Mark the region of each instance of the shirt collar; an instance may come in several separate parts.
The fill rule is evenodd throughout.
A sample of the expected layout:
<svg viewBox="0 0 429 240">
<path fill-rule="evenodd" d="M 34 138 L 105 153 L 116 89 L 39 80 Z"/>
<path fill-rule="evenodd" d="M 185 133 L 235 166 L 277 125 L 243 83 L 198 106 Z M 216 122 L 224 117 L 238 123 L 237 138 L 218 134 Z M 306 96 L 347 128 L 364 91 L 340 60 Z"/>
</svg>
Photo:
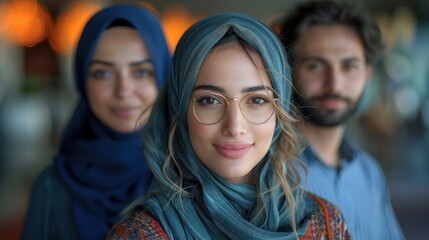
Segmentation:
<svg viewBox="0 0 429 240">
<path fill-rule="evenodd" d="M 348 139 L 344 137 L 341 142 L 340 147 L 340 154 L 341 158 L 340 163 L 340 167 L 341 169 L 347 166 L 353 162 L 357 155 L 358 151 L 358 147 L 349 140 Z M 325 165 L 320 159 L 311 145 L 306 141 L 304 146 L 306 146 L 303 153 L 305 157 L 301 159 L 306 165 L 310 165 L 315 163 L 315 160 L 319 162 L 324 165 Z"/>
</svg>

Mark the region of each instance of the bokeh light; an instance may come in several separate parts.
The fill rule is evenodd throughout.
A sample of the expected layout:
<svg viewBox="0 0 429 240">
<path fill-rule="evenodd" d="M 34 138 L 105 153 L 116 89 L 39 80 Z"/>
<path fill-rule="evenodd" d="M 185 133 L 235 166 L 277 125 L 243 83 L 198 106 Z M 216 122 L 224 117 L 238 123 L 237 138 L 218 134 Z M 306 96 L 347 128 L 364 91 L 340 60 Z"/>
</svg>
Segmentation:
<svg viewBox="0 0 429 240">
<path fill-rule="evenodd" d="M 49 41 L 52 47 L 56 52 L 61 53 L 66 53 L 70 51 L 75 47 L 77 43 L 84 26 L 91 16 L 103 6 L 96 3 L 91 3 L 84 1 L 76 1 L 67 11 L 59 16 L 55 22 L 54 26 L 53 31 L 49 37 Z"/>
<path fill-rule="evenodd" d="M 8 41 L 14 44 L 21 45 L 28 47 L 31 47 L 44 40 L 45 40 L 52 30 L 52 18 L 47 10 L 35 0 L 14 0 L 9 3 L 5 3 L 0 6 L 0 34 L 4 35 Z"/>
<path fill-rule="evenodd" d="M 171 51 L 175 51 L 174 50 L 180 38 L 187 29 L 202 17 L 192 16 L 188 10 L 182 5 L 179 3 L 175 2 L 168 5 L 164 10 L 161 17 L 165 32 L 168 44 Z"/>
<path fill-rule="evenodd" d="M 157 8 L 152 4 L 148 2 L 142 1 L 144 2 L 138 2 L 138 6 L 139 5 L 151 11 L 157 15 L 159 18 L 160 16 L 160 14 Z"/>
</svg>

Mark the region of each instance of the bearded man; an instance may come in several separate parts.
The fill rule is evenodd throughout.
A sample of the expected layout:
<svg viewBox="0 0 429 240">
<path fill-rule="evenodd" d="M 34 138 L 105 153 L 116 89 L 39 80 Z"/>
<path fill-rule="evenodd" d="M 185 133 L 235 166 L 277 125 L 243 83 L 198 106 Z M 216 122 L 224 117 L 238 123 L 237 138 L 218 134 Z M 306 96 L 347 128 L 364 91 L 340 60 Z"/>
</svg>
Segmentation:
<svg viewBox="0 0 429 240">
<path fill-rule="evenodd" d="M 390 200 L 388 189 L 384 175 L 379 165 L 374 158 L 353 143 L 344 136 L 346 122 L 356 111 L 372 72 L 372 66 L 382 47 L 381 31 L 374 18 L 364 8 L 344 2 L 320 1 L 312 1 L 299 6 L 288 15 L 282 23 L 273 27 L 287 50 L 290 63 L 293 68 L 294 102 L 301 112 L 303 120 L 300 126 L 307 146 L 300 158 L 306 164 L 308 171 L 308 177 L 304 187 L 338 206 L 343 214 L 353 239 L 371 240 L 386 239 L 405 239 L 395 216 Z"/>
</svg>

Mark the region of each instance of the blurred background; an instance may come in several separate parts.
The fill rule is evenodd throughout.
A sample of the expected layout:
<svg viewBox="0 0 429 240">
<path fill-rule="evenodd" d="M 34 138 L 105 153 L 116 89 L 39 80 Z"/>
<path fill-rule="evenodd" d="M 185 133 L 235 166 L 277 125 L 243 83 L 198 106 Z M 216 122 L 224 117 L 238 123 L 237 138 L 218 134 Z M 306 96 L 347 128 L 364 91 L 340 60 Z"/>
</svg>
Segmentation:
<svg viewBox="0 0 429 240">
<path fill-rule="evenodd" d="M 90 16 L 101 7 L 116 3 L 137 3 L 153 9 L 161 18 L 172 51 L 183 32 L 193 23 L 202 17 L 224 11 L 238 11 L 250 14 L 269 24 L 301 0 L 216 0 L 183 0 L 179 1 L 165 0 L 141 1 L 73 0 L 0 0 L 0 239 L 18 239 L 22 225 L 33 181 L 42 168 L 52 163 L 62 129 L 73 110 L 76 98 L 72 78 L 72 66 L 73 50 L 83 26 Z M 383 32 L 386 48 L 376 66 L 373 77 L 367 90 L 358 115 L 348 126 L 347 130 L 365 149 L 376 157 L 385 172 L 391 191 L 391 198 L 397 215 L 407 239 L 429 239 L 429 141 L 429 53 L 429 0 L 360 0 L 377 18 Z"/>
</svg>

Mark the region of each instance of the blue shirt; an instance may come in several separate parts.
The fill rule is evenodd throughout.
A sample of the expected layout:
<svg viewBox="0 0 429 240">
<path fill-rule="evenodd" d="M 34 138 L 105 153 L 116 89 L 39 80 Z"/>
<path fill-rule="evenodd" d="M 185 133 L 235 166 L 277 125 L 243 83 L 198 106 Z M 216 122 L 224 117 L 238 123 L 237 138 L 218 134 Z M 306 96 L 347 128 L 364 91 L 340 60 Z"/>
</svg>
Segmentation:
<svg viewBox="0 0 429 240">
<path fill-rule="evenodd" d="M 380 167 L 374 159 L 368 154 L 346 140 L 343 140 L 340 147 L 341 160 L 339 168 L 334 168 L 323 163 L 312 148 L 309 145 L 299 157 L 306 165 L 308 169 L 308 177 L 305 186 L 307 190 L 316 194 L 336 205 L 341 211 L 353 239 L 362 240 L 385 240 L 383 239 L 396 240 L 405 239 L 397 220 L 392 207 L 386 182 L 384 175 Z M 301 176 L 304 177 L 304 173 L 301 170 Z"/>
<path fill-rule="evenodd" d="M 74 223 L 70 193 L 67 191 L 67 187 L 59 177 L 58 174 L 53 167 L 48 167 L 39 175 L 34 184 L 30 201 L 28 206 L 26 218 L 23 230 L 21 236 L 21 240 L 33 239 L 54 240 L 54 239 L 69 240 L 78 239 L 77 234 L 77 230 Z"/>
</svg>

